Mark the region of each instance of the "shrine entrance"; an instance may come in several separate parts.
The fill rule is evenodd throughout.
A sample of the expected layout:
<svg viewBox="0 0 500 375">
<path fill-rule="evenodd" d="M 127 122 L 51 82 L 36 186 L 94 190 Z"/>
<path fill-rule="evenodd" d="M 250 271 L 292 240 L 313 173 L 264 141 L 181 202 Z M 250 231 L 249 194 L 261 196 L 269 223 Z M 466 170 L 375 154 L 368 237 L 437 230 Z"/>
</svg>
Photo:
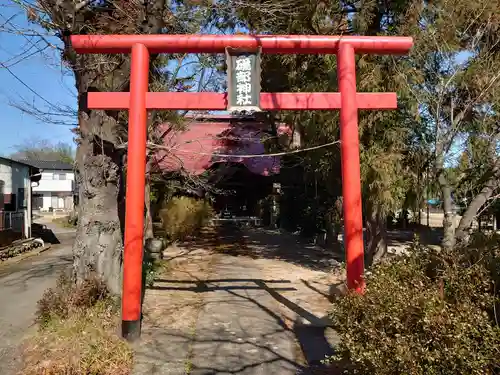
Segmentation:
<svg viewBox="0 0 500 375">
<path fill-rule="evenodd" d="M 174 110 L 231 110 L 235 107 L 257 107 L 262 110 L 340 110 L 341 147 L 347 281 L 349 288 L 361 293 L 364 288 L 363 274 L 364 269 L 363 231 L 359 151 L 358 109 L 388 110 L 397 108 L 396 93 L 358 93 L 356 89 L 356 69 L 355 54 L 406 54 L 414 44 L 410 37 L 253 35 L 74 35 L 71 39 L 74 50 L 78 53 L 131 53 L 130 92 L 88 92 L 88 108 L 104 110 L 129 110 L 128 139 L 128 153 L 122 307 L 122 335 L 131 341 L 140 335 L 144 208 L 146 149 L 147 110 L 157 109 Z M 251 96 L 249 91 L 237 89 L 229 93 L 148 92 L 148 82 L 150 54 L 165 53 L 222 53 L 231 54 L 234 50 L 272 54 L 337 54 L 339 93 L 261 93 Z M 235 60 L 231 60 L 241 75 L 259 65 L 258 58 L 253 58 L 243 66 Z"/>
</svg>

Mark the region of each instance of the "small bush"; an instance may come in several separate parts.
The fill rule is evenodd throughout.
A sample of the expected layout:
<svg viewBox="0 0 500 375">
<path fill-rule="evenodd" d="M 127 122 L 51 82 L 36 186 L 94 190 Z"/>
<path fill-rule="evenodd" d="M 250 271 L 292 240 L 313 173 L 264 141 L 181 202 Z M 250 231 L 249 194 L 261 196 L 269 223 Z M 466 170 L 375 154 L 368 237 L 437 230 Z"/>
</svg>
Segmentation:
<svg viewBox="0 0 500 375">
<path fill-rule="evenodd" d="M 129 375 L 132 367 L 132 352 L 128 345 L 116 335 L 120 321 L 118 301 L 110 296 L 104 284 L 95 277 L 78 286 L 68 276 L 63 276 L 59 279 L 56 287 L 47 291 L 38 304 L 37 320 L 41 323 L 39 331 L 25 342 L 23 354 L 23 367 L 19 374 L 24 375 Z"/>
<path fill-rule="evenodd" d="M 183 240 L 191 236 L 197 235 L 203 227 L 208 224 L 208 220 L 213 215 L 213 210 L 208 202 L 188 197 L 173 197 L 167 204 L 165 208 L 160 211 L 160 215 L 166 235 L 171 241 L 179 240 Z"/>
<path fill-rule="evenodd" d="M 26 343 L 23 355 L 23 368 L 19 375 L 130 375 L 132 364 L 132 353 L 127 344 L 118 337 L 116 333 L 118 324 L 118 310 L 115 305 L 100 301 L 91 308 L 72 313 L 65 319 L 53 319 L 39 332 Z"/>
<path fill-rule="evenodd" d="M 76 216 L 72 214 L 71 215 L 62 217 L 59 217 L 52 219 L 52 222 L 66 228 L 72 228 L 76 227 L 77 223 L 77 216 Z"/>
<path fill-rule="evenodd" d="M 371 275 L 367 277 L 367 288 L 364 296 L 350 295 L 338 298 L 334 303 L 331 315 L 335 328 L 339 334 L 341 343 L 338 348 L 338 355 L 333 360 L 348 360 L 354 366 L 350 373 L 381 375 L 409 374 L 413 375 L 454 374 L 500 374 L 500 344 L 499 309 L 500 254 L 497 242 L 484 242 L 450 252 L 436 252 L 416 245 L 408 255 L 375 266 Z"/>
<path fill-rule="evenodd" d="M 160 259 L 156 259 L 146 252 L 145 251 L 143 262 L 143 278 L 144 282 L 147 287 L 153 287 L 155 280 L 158 276 L 160 274 L 167 269 L 168 269 L 169 265 L 167 261 Z"/>
<path fill-rule="evenodd" d="M 70 226 L 75 227 L 77 226 L 78 222 L 78 214 L 76 211 L 72 211 L 68 217 L 68 219 L 67 221 Z"/>
<path fill-rule="evenodd" d="M 70 278 L 67 274 L 63 273 L 58 280 L 55 288 L 51 288 L 44 292 L 42 297 L 38 302 L 37 315 L 37 322 L 42 326 L 48 323 L 52 318 L 63 319 L 67 318 L 69 314 L 78 310 L 93 307 L 99 300 L 104 300 L 109 297 L 109 293 L 107 287 L 99 278 L 94 276 L 78 285 Z"/>
</svg>

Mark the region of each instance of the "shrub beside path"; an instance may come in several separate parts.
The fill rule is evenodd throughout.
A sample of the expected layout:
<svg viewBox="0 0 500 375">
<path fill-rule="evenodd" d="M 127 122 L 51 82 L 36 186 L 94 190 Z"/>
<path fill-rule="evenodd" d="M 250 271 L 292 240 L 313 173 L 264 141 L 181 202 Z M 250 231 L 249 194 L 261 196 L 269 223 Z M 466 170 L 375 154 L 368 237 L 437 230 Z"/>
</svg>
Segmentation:
<svg viewBox="0 0 500 375">
<path fill-rule="evenodd" d="M 341 275 L 332 272 L 336 262 L 322 262 L 330 257 L 324 250 L 298 243 L 294 236 L 263 230 L 246 230 L 242 233 L 233 227 L 228 233 L 206 233 L 195 243 L 187 243 L 168 249 L 165 253 L 168 265 L 146 292 L 144 304 L 143 338 L 137 346 L 134 374 L 305 374 L 326 355 L 331 353 L 330 343 L 333 335 L 326 327 L 325 320 L 330 304 L 327 298 L 329 285 L 341 282 Z"/>
</svg>

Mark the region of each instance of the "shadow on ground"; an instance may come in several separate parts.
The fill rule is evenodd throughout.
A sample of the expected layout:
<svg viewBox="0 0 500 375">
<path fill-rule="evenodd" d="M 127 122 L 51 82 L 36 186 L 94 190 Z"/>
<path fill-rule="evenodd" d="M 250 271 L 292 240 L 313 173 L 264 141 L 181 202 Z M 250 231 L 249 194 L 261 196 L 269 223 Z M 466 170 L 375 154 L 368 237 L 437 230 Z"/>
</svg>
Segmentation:
<svg viewBox="0 0 500 375">
<path fill-rule="evenodd" d="M 396 246 L 400 245 L 407 246 L 411 245 L 416 235 L 420 238 L 421 243 L 428 245 L 439 245 L 443 236 L 443 227 L 429 227 L 422 225 L 415 224 L 410 227 L 406 229 L 394 229 L 388 231 L 388 246 Z"/>
<path fill-rule="evenodd" d="M 215 252 L 232 256 L 246 256 L 254 259 L 258 258 L 280 260 L 311 269 L 321 271 L 330 271 L 339 265 L 344 256 L 342 252 L 315 246 L 298 236 L 294 236 L 288 233 L 281 234 L 278 230 L 269 230 L 261 228 L 243 227 L 236 224 L 225 224 L 210 229 L 210 232 L 179 243 L 180 247 L 189 251 L 197 249 L 208 249 Z"/>
<path fill-rule="evenodd" d="M 281 260 L 314 270 L 327 272 L 338 267 L 340 262 L 344 261 L 345 255 L 342 249 L 338 247 L 328 248 L 314 245 L 300 236 L 269 229 L 238 226 L 234 224 L 226 224 L 211 229 L 211 233 L 205 233 L 196 237 L 180 243 L 180 247 L 191 251 L 195 249 L 210 249 L 216 252 L 233 256 L 247 256 L 255 259 L 259 258 Z M 404 248 L 411 245 L 417 234 L 423 244 L 432 245 L 439 244 L 442 237 L 442 228 L 428 228 L 424 225 L 414 228 L 403 230 L 393 230 L 388 232 L 388 248 Z"/>
<path fill-rule="evenodd" d="M 265 373 L 304 374 L 333 374 L 331 367 L 327 367 L 321 362 L 325 357 L 333 355 L 334 351 L 330 343 L 335 341 L 335 331 L 325 326 L 326 317 L 317 316 L 285 297 L 282 293 L 296 290 L 290 280 L 282 280 L 242 278 L 197 279 L 187 274 L 188 280 L 177 280 L 165 278 L 155 280 L 155 284 L 149 290 L 205 293 L 224 292 L 229 301 L 218 301 L 228 304 L 228 308 L 234 306 L 236 311 L 244 303 L 250 311 L 256 307 L 270 319 L 279 330 L 271 332 L 260 332 L 266 324 L 259 326 L 258 321 L 249 330 L 241 329 L 239 338 L 227 334 L 224 330 L 213 332 L 196 332 L 195 337 L 183 337 L 183 333 L 176 332 L 164 333 L 175 337 L 169 337 L 165 342 L 178 341 L 180 345 L 203 346 L 208 353 L 222 353 L 228 345 L 238 345 L 238 358 L 234 358 L 233 351 L 227 360 L 233 364 L 222 363 L 217 367 L 217 360 L 210 358 L 203 362 L 204 366 L 193 362 L 190 374 L 208 375 L 213 374 L 251 374 L 265 367 Z M 299 237 L 259 228 L 246 228 L 235 225 L 224 225 L 213 228 L 195 238 L 179 243 L 179 247 L 187 251 L 179 255 L 166 253 L 166 258 L 171 261 L 178 256 L 182 257 L 197 249 L 206 249 L 214 252 L 236 257 L 240 256 L 279 260 L 319 271 L 330 271 L 337 266 L 344 255 L 308 243 Z M 295 361 L 292 361 L 266 342 L 273 339 L 280 341 L 282 336 L 288 336 L 288 341 L 296 343 L 293 349 Z M 262 301 L 270 297 L 291 311 L 297 318 L 293 321 L 286 321 Z M 325 294 L 304 281 L 311 291 L 325 297 Z M 248 325 L 248 317 L 242 316 L 237 319 L 243 321 L 239 326 Z M 175 358 L 169 352 L 164 358 Z M 158 340 L 156 345 L 162 346 L 163 340 Z M 255 296 L 264 293 L 260 299 Z M 168 352 L 173 349 L 164 347 Z"/>
<path fill-rule="evenodd" d="M 234 337 L 234 332 L 228 332 L 224 329 L 197 331 L 193 338 L 177 332 L 164 333 L 172 337 L 157 342 L 158 350 L 167 342 L 174 342 L 192 347 L 204 347 L 203 352 L 218 353 L 204 361 L 198 359 L 189 364 L 192 374 L 204 375 L 219 374 L 252 374 L 256 367 L 266 368 L 269 373 L 280 373 L 289 374 L 291 369 L 295 369 L 294 373 L 303 375 L 338 374 L 342 372 L 332 372 L 334 368 L 321 364 L 324 358 L 333 354 L 334 350 L 330 343 L 335 341 L 335 332 L 323 325 L 324 317 L 318 317 L 283 296 L 280 292 L 297 290 L 290 286 L 291 280 L 270 280 L 243 278 L 227 278 L 223 279 L 186 280 L 157 279 L 154 286 L 149 289 L 164 291 L 179 291 L 199 293 L 208 293 L 220 291 L 227 293 L 227 298 L 216 303 L 226 303 L 232 306 L 253 304 L 280 328 L 272 332 L 248 323 L 248 317 L 238 317 L 240 329 L 238 336 Z M 249 293 L 258 291 L 264 292 L 278 302 L 294 312 L 298 318 L 295 322 L 287 322 L 277 313 Z M 274 341 L 279 341 L 282 336 L 291 336 L 296 345 L 294 349 L 296 360 L 292 361 L 278 352 Z M 230 354 L 223 356 L 228 363 L 217 365 L 217 358 L 226 351 Z M 172 359 L 171 348 L 163 347 L 168 353 L 165 357 Z M 234 349 L 228 350 L 227 346 L 239 347 L 235 358 Z M 304 324 L 298 321 L 308 321 Z M 204 366 L 196 363 L 203 362 Z M 216 319 L 213 324 L 217 325 Z"/>
<path fill-rule="evenodd" d="M 29 261 L 12 264 L 7 267 L 0 269 L 0 278 L 3 278 L 2 283 L 3 286 L 24 286 L 31 281 L 43 280 L 49 276 L 57 275 L 66 270 L 68 266 L 73 260 L 72 255 L 57 255 L 55 256 L 46 256 L 42 259 L 36 259 Z"/>
<path fill-rule="evenodd" d="M 144 354 L 155 357 L 158 362 L 167 358 L 179 358 L 183 356 L 172 352 L 180 348 L 191 354 L 191 361 L 178 365 L 188 367 L 190 375 L 275 373 L 280 374 L 323 375 L 342 374 L 348 366 L 337 364 L 328 366 L 322 363 L 323 359 L 334 354 L 334 346 L 339 342 L 336 334 L 328 325 L 328 317 L 318 316 L 283 295 L 295 289 L 290 279 L 283 280 L 236 277 L 246 273 L 242 267 L 241 273 L 233 273 L 235 277 L 198 279 L 186 273 L 186 279 L 164 278 L 155 280 L 155 285 L 149 289 L 160 291 L 177 291 L 213 295 L 219 292 L 220 298 L 215 302 L 209 298 L 204 298 L 202 309 L 207 317 L 204 325 L 192 335 L 158 326 L 165 338 L 155 338 L 155 350 Z M 166 259 L 171 260 L 201 249 L 230 256 L 227 264 L 238 263 L 232 257 L 279 260 L 318 271 L 329 272 L 338 267 L 345 255 L 341 252 L 312 245 L 302 238 L 275 230 L 243 227 L 234 224 L 210 228 L 209 232 L 179 244 L 185 251 L 178 255 L 166 252 Z M 410 246 L 417 232 L 423 243 L 434 243 L 439 240 L 439 231 L 424 227 L 405 230 L 396 230 L 388 233 L 389 246 Z M 294 313 L 292 321 L 271 307 L 270 300 Z M 277 343 L 295 342 L 294 356 L 287 355 Z M 303 284 L 312 291 L 311 298 L 315 293 L 329 299 L 328 295 L 304 279 Z M 235 335 L 222 327 L 227 322 L 234 328 L 234 319 L 239 333 Z M 225 306 L 215 313 L 208 305 L 215 303 Z"/>
<path fill-rule="evenodd" d="M 46 225 L 34 223 L 32 225 L 32 236 L 35 237 L 40 238 L 45 242 L 52 244 L 60 244 L 61 242 L 54 232 L 49 228 Z"/>
</svg>

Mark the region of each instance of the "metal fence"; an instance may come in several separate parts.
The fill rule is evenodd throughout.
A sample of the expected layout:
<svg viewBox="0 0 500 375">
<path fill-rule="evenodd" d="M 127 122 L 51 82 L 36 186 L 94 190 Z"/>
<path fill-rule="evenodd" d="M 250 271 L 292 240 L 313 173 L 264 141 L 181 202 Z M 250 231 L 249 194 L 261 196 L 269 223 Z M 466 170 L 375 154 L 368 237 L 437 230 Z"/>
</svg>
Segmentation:
<svg viewBox="0 0 500 375">
<path fill-rule="evenodd" d="M 0 231 L 9 230 L 9 229 L 16 232 L 24 232 L 24 211 L 16 211 L 12 212 L 6 211 L 0 211 Z"/>
</svg>

